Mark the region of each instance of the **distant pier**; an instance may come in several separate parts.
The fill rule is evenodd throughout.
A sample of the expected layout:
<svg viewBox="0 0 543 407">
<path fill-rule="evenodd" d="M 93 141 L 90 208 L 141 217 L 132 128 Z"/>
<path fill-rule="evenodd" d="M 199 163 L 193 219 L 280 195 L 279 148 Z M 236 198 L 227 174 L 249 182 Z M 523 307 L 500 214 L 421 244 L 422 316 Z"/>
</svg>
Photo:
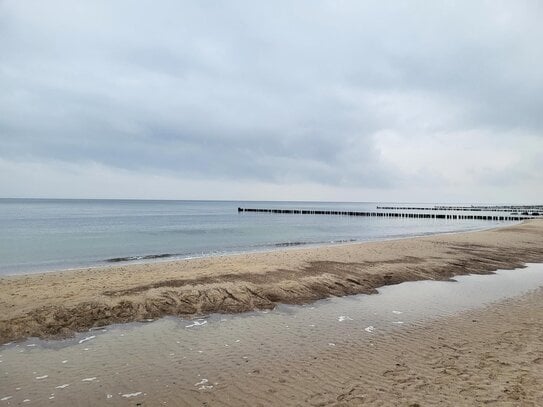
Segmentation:
<svg viewBox="0 0 543 407">
<path fill-rule="evenodd" d="M 536 216 L 526 215 L 493 215 L 471 214 L 432 213 L 403 212 L 357 211 L 318 210 L 308 209 L 276 209 L 254 208 L 243 208 L 239 207 L 237 212 L 284 214 L 313 215 L 353 216 L 364 217 L 410 218 L 431 219 L 471 220 L 506 221 L 517 221 L 536 218 Z M 424 210 L 431 210 L 431 208 L 421 208 Z"/>
</svg>

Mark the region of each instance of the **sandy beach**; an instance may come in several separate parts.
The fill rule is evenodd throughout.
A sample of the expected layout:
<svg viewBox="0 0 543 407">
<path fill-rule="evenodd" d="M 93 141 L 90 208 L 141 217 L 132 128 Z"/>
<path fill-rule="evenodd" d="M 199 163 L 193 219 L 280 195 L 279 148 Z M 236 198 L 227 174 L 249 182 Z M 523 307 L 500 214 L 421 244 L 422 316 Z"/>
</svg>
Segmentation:
<svg viewBox="0 0 543 407">
<path fill-rule="evenodd" d="M 224 392 L 197 394 L 189 403 L 207 403 L 211 405 L 240 405 L 377 406 L 463 406 L 486 405 L 511 406 L 539 406 L 543 404 L 543 343 L 541 335 L 543 328 L 543 290 L 540 289 L 522 297 L 503 301 L 486 308 L 462 313 L 410 328 L 395 334 L 372 333 L 371 339 L 349 339 L 346 344 L 337 345 L 307 358 L 294 358 L 290 363 L 268 365 L 265 370 L 246 370 L 259 377 L 248 382 L 242 377 L 233 377 L 224 387 Z M 236 398 L 236 393 L 244 395 L 245 403 Z"/>
<path fill-rule="evenodd" d="M 476 232 L 440 235 L 408 239 L 267 252 L 138 265 L 122 265 L 100 268 L 7 277 L 0 279 L 0 339 L 2 343 L 33 336 L 42 338 L 63 337 L 96 326 L 156 318 L 167 315 L 201 315 L 214 312 L 227 313 L 273 308 L 277 303 L 300 304 L 328 297 L 374 292 L 377 287 L 408 281 L 423 280 L 444 280 L 456 275 L 490 273 L 498 269 L 520 268 L 527 262 L 543 262 L 543 220 L 531 220 L 521 224 Z"/>
<path fill-rule="evenodd" d="M 376 406 L 467 406 L 482 405 L 515 406 L 539 406 L 543 404 L 543 342 L 541 336 L 543 328 L 543 289 L 521 297 L 503 301 L 485 308 L 462 313 L 415 326 L 393 334 L 375 332 L 369 335 L 370 339 L 350 338 L 310 357 L 292 357 L 292 360 L 269 364 L 263 369 L 257 363 L 225 381 L 220 391 L 199 393 L 195 395 L 182 395 L 188 404 L 201 404 L 234 406 L 239 405 Z"/>
<path fill-rule="evenodd" d="M 379 294 L 331 298 L 302 306 L 279 305 L 276 309 L 229 315 L 214 314 L 202 319 L 164 318 L 150 322 L 115 325 L 82 333 L 61 341 L 31 339 L 2 346 L 0 359 L 3 374 L 0 397 L 8 405 L 110 405 L 119 406 L 142 405 L 284 406 L 291 405 L 324 406 L 392 405 L 411 406 L 443 405 L 447 406 L 496 405 L 539 406 L 543 401 L 542 339 L 543 319 L 543 268 L 541 264 L 528 264 L 526 269 L 499 271 L 493 275 L 475 275 L 456 277 L 456 282 L 432 281 L 409 282 L 379 289 Z"/>
</svg>

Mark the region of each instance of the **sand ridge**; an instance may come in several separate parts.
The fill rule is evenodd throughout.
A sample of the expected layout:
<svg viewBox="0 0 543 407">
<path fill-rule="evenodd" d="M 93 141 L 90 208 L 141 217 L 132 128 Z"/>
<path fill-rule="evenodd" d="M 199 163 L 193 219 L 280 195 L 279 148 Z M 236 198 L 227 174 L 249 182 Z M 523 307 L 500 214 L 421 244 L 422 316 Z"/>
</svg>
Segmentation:
<svg viewBox="0 0 543 407">
<path fill-rule="evenodd" d="M 498 269 L 522 268 L 525 262 L 543 262 L 543 220 L 531 220 L 520 224 L 485 231 L 442 235 L 368 243 L 285 250 L 149 264 L 121 265 L 92 269 L 7 277 L 0 279 L 0 343 L 33 336 L 42 337 L 64 337 L 92 327 L 161 317 L 165 315 L 200 315 L 213 312 L 242 312 L 257 309 L 273 308 L 277 303 L 300 304 L 328 297 L 375 292 L 376 288 L 386 285 L 425 279 L 444 280 L 456 275 L 490 273 Z"/>
</svg>

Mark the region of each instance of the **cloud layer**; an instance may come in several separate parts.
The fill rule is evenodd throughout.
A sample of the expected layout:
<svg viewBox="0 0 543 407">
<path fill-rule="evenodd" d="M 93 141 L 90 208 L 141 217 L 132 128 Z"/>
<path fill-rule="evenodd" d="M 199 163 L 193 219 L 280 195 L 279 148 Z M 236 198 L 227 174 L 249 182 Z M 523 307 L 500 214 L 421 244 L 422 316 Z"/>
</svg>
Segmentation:
<svg viewBox="0 0 543 407">
<path fill-rule="evenodd" d="M 336 1 L 264 2 L 242 1 L 195 2 L 105 1 L 7 1 L 0 4 L 0 196 L 124 197 L 141 198 L 274 199 L 476 201 L 517 202 L 543 200 L 543 46 L 543 5 L 536 1 L 500 2 L 421 2 Z"/>
</svg>

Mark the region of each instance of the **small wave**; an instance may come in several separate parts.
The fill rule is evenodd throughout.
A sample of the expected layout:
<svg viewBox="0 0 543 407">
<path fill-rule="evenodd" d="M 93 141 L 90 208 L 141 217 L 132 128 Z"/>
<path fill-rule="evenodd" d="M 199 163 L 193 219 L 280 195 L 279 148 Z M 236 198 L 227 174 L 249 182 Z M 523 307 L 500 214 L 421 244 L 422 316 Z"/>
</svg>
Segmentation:
<svg viewBox="0 0 543 407">
<path fill-rule="evenodd" d="M 109 262 L 126 262 L 128 261 L 147 260 L 165 258 L 171 257 L 175 256 L 175 254 L 165 253 L 163 254 L 155 254 L 140 256 L 134 256 L 120 257 L 107 259 L 104 261 Z"/>
<path fill-rule="evenodd" d="M 340 240 L 322 241 L 304 241 L 282 242 L 273 244 L 274 247 L 285 247 L 294 246 L 311 245 L 326 244 L 330 243 L 334 244 L 343 243 L 354 242 L 357 240 L 355 239 L 338 239 Z M 268 246 L 264 244 L 260 246 Z"/>
<path fill-rule="evenodd" d="M 355 242 L 358 240 L 353 238 L 352 238 L 351 239 L 347 239 L 333 240 L 329 242 L 331 243 L 346 243 Z"/>
<path fill-rule="evenodd" d="M 310 244 L 310 242 L 306 242 L 296 241 L 294 242 L 285 242 L 275 243 L 274 246 L 277 247 L 281 247 L 298 246 Z"/>
</svg>

